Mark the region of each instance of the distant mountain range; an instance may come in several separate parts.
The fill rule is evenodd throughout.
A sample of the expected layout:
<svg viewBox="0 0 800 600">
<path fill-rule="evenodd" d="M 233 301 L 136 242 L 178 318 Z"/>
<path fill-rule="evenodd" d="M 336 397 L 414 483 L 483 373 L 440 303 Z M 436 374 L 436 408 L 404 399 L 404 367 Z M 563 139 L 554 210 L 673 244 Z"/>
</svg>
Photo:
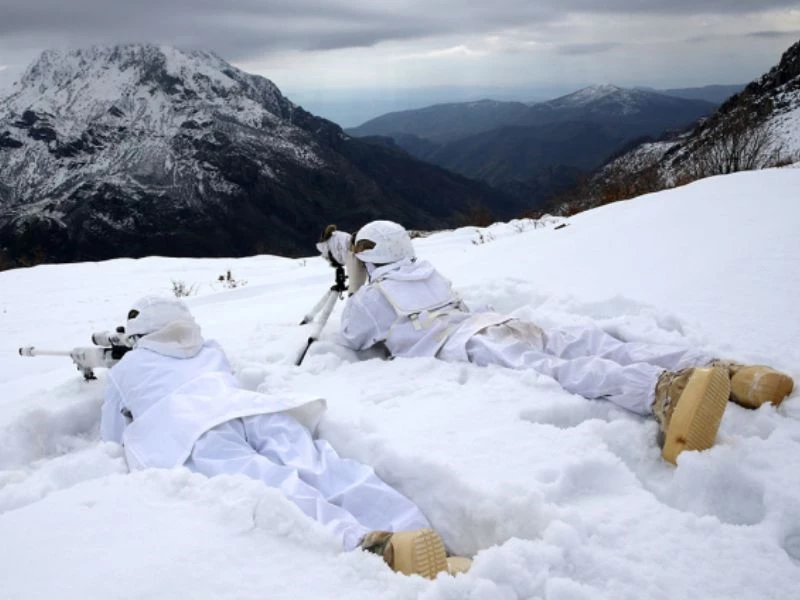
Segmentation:
<svg viewBox="0 0 800 600">
<path fill-rule="evenodd" d="M 331 221 L 351 230 L 374 218 L 390 218 L 415 228 L 434 228 L 463 224 L 471 211 L 487 211 L 506 217 L 517 215 L 524 205 L 494 189 L 419 160 L 396 148 L 376 146 L 348 136 L 335 124 L 308 113 L 285 98 L 270 80 L 240 71 L 213 54 L 146 45 L 127 45 L 43 53 L 0 103 L 0 263 L 21 264 L 39 260 L 64 261 L 158 254 L 181 256 L 245 255 L 260 252 L 295 256 L 309 254 L 322 228 Z"/>
<path fill-rule="evenodd" d="M 637 144 L 621 153 L 576 189 L 566 191 L 550 209 L 571 213 L 595 207 L 604 203 L 682 184 L 707 176 L 792 163 L 800 161 L 800 40 L 785 52 L 775 66 L 722 103 L 715 112 L 681 135 L 668 139 Z"/>
<path fill-rule="evenodd" d="M 660 136 L 666 131 L 679 131 L 712 112 L 717 105 L 709 101 L 680 98 L 644 89 L 625 89 L 609 84 L 585 88 L 571 94 L 542 103 L 484 101 L 437 105 L 417 110 L 387 114 L 348 130 L 351 135 L 372 139 L 376 136 L 387 138 L 414 156 L 466 176 L 482 180 L 536 204 L 550 193 L 574 181 L 579 174 L 591 172 L 602 164 L 615 152 L 637 139 Z"/>
<path fill-rule="evenodd" d="M 681 88 L 660 90 L 656 90 L 663 94 L 681 98 L 703 100 L 715 103 L 720 104 L 730 97 L 744 89 L 746 84 L 737 84 L 733 85 L 712 85 L 690 88 Z"/>
</svg>

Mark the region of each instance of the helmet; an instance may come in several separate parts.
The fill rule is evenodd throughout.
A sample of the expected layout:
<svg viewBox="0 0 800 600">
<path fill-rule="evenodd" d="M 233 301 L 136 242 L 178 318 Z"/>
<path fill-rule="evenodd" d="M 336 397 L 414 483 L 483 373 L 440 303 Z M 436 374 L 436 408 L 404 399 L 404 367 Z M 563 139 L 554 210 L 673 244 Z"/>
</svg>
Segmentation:
<svg viewBox="0 0 800 600">
<path fill-rule="evenodd" d="M 355 236 L 354 253 L 357 258 L 364 263 L 381 264 L 393 263 L 406 258 L 412 258 L 416 255 L 409 235 L 405 228 L 393 221 L 372 221 L 361 228 Z"/>
<path fill-rule="evenodd" d="M 194 319 L 186 305 L 178 299 L 158 296 L 146 296 L 136 301 L 128 314 L 126 330 L 127 335 L 146 335 L 159 330 L 173 321 L 189 321 L 194 323 Z"/>
</svg>

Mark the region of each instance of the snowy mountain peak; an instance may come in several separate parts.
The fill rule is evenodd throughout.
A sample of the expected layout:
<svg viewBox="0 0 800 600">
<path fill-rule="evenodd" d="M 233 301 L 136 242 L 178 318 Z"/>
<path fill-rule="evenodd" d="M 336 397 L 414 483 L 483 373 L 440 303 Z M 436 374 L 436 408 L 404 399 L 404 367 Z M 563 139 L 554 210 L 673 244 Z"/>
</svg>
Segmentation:
<svg viewBox="0 0 800 600">
<path fill-rule="evenodd" d="M 636 90 L 625 89 L 612 84 L 600 84 L 583 88 L 577 91 L 552 101 L 551 102 L 563 107 L 570 106 L 579 107 L 607 100 L 621 98 L 627 98 L 636 93 Z"/>
<path fill-rule="evenodd" d="M 24 251 L 13 246 L 24 232 L 39 226 L 37 244 L 44 245 L 58 232 L 57 256 L 70 255 L 75 247 L 71 237 L 77 229 L 91 229 L 84 243 L 94 253 L 109 235 L 118 237 L 121 230 L 131 229 L 132 243 L 142 243 L 134 231 L 146 213 L 150 229 L 168 231 L 176 226 L 170 211 L 184 211 L 184 223 L 226 198 L 240 198 L 254 181 L 276 182 L 279 163 L 282 169 L 314 170 L 325 163 L 318 151 L 317 130 L 332 140 L 339 128 L 303 111 L 284 98 L 274 84 L 264 78 L 242 72 L 211 53 L 186 51 L 148 44 L 114 46 L 97 46 L 71 51 L 46 51 L 27 69 L 10 96 L 0 101 L 0 181 L 15 183 L 11 186 L 0 185 L 0 238 L 18 255 Z"/>
<path fill-rule="evenodd" d="M 67 51 L 47 50 L 27 69 L 6 100 L 0 103 L 0 114 L 7 112 L 19 114 L 30 111 L 56 117 L 62 116 L 80 127 L 109 115 L 114 116 L 135 115 L 138 122 L 154 124 L 165 120 L 165 116 L 190 104 L 222 107 L 239 97 L 240 109 L 253 114 L 253 123 L 260 122 L 264 110 L 279 117 L 287 101 L 272 82 L 240 71 L 212 53 L 180 50 L 174 48 L 149 44 L 132 44 L 112 46 L 97 46 Z"/>
<path fill-rule="evenodd" d="M 501 193 L 400 156 L 397 152 L 347 138 L 336 124 L 314 116 L 292 103 L 266 78 L 240 71 L 213 54 L 145 44 L 45 52 L 26 72 L 11 95 L 0 101 L 0 265 L 5 257 L 14 264 L 43 260 L 77 260 L 149 254 L 238 255 L 268 251 L 298 255 L 329 221 L 355 225 L 380 216 L 431 228 L 450 223 L 472 197 L 478 204 L 512 208 Z M 423 208 L 436 205 L 436 213 Z"/>
<path fill-rule="evenodd" d="M 604 83 L 583 88 L 567 96 L 567 97 L 572 99 L 575 103 L 588 102 L 596 100 L 607 96 L 613 94 L 619 93 L 624 91 L 624 89 L 612 84 Z"/>
<path fill-rule="evenodd" d="M 663 105 L 676 105 L 676 100 L 653 91 L 639 88 L 624 88 L 610 84 L 601 84 L 584 88 L 573 93 L 550 101 L 544 104 L 554 108 L 584 110 L 620 115 L 629 115 L 651 110 L 654 104 Z"/>
</svg>

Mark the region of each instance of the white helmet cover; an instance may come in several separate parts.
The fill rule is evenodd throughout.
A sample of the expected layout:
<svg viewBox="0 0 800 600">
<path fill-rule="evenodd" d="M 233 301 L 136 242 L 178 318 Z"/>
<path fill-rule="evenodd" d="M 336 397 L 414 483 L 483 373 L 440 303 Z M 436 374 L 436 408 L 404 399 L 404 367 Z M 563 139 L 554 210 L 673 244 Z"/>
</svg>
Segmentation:
<svg viewBox="0 0 800 600">
<path fill-rule="evenodd" d="M 160 330 L 168 324 L 175 321 L 182 321 L 195 322 L 187 306 L 180 300 L 173 298 L 158 296 L 146 296 L 136 301 L 128 314 L 126 329 L 127 335 L 145 335 Z"/>
<path fill-rule="evenodd" d="M 351 234 L 340 231 L 334 231 L 328 239 L 316 244 L 318 251 L 328 260 L 333 259 L 340 266 L 345 266 L 350 250 Z"/>
<path fill-rule="evenodd" d="M 390 264 L 408 258 L 415 258 L 415 252 L 409 235 L 405 228 L 395 222 L 380 220 L 371 222 L 361 228 L 356 235 L 355 242 L 356 249 L 355 256 L 364 263 L 381 264 Z M 374 247 L 358 252 L 358 245 L 363 239 L 374 243 Z"/>
</svg>

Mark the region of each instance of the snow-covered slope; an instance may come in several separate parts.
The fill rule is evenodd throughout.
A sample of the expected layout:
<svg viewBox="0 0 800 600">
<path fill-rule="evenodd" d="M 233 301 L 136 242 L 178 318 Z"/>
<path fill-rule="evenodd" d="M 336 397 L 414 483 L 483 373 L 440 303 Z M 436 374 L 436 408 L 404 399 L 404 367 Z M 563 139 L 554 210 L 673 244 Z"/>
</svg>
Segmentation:
<svg viewBox="0 0 800 600">
<path fill-rule="evenodd" d="M 655 441 L 656 423 L 563 392 L 555 382 L 534 373 L 438 362 L 434 359 L 359 360 L 335 344 L 340 305 L 301 368 L 291 365 L 308 332 L 296 324 L 332 283 L 333 273 L 320 259 L 257 258 L 201 260 L 160 258 L 43 266 L 0 273 L 0 541 L 1 596 L 12 599 L 163 598 L 509 599 L 759 599 L 796 597 L 800 571 L 800 395 L 797 391 L 777 410 L 768 405 L 755 412 L 729 405 L 714 449 L 681 455 L 677 468 L 662 462 Z M 611 333 L 628 339 L 693 344 L 720 356 L 773 364 L 800 379 L 800 204 L 800 169 L 788 168 L 707 179 L 685 187 L 581 213 L 559 229 L 523 221 L 439 233 L 414 241 L 418 255 L 432 261 L 467 299 L 550 323 L 572 323 L 593 319 Z M 251 388 L 324 393 L 330 405 L 321 430 L 342 454 L 368 463 L 422 507 L 454 551 L 477 555 L 470 574 L 428 581 L 393 574 L 373 555 L 339 552 L 333 539 L 275 492 L 245 478 L 208 479 L 179 470 L 127 474 L 120 448 L 97 440 L 103 381 L 84 383 L 66 359 L 17 357 L 16 346 L 67 347 L 87 345 L 90 332 L 119 324 L 136 295 L 170 291 L 172 278 L 200 286 L 188 301 L 206 334 L 225 345 L 244 383 Z M 228 267 L 246 286 L 221 290 L 216 277 Z"/>
<path fill-rule="evenodd" d="M 766 126 L 773 137 L 773 143 L 784 158 L 800 159 L 800 41 L 798 41 L 783 53 L 779 62 L 760 78 L 748 85 L 742 93 L 732 98 L 728 109 L 735 109 L 740 105 L 751 107 L 763 116 Z M 726 109 L 724 104 L 721 109 Z"/>
<path fill-rule="evenodd" d="M 0 105 L 0 247 L 5 246 L 12 258 L 32 253 L 38 244 L 49 258 L 69 259 L 84 256 L 118 256 L 121 245 L 135 255 L 150 245 L 162 245 L 149 252 L 180 252 L 192 236 L 204 252 L 213 253 L 213 244 L 198 238 L 209 228 L 207 212 L 221 218 L 231 201 L 254 205 L 245 188 L 262 180 L 262 194 L 270 182 L 279 183 L 281 171 L 290 168 L 315 171 L 325 165 L 319 140 L 292 122 L 294 112 L 302 113 L 269 80 L 241 72 L 212 54 L 151 45 L 96 46 L 72 51 L 46 51 L 30 66 Z"/>
<path fill-rule="evenodd" d="M 693 138 L 713 137 L 716 129 L 724 128 L 726 123 L 742 113 L 757 115 L 757 119 L 772 135 L 772 146 L 783 159 L 800 158 L 800 40 L 784 52 L 777 64 L 765 74 L 751 83 L 741 92 L 725 102 L 707 124 L 694 133 Z M 691 152 L 694 140 L 690 138 L 688 146 Z"/>
<path fill-rule="evenodd" d="M 132 45 L 128 46 L 98 46 L 70 51 L 47 50 L 33 63 L 14 86 L 12 94 L 4 102 L 4 110 L 17 113 L 28 110 L 52 116 L 54 129 L 59 137 L 77 136 L 91 123 L 117 123 L 124 114 L 143 131 L 154 131 L 166 136 L 172 135 L 185 123 L 187 106 L 176 105 L 170 96 L 176 96 L 184 102 L 197 101 L 193 113 L 200 119 L 212 117 L 217 110 L 232 114 L 241 113 L 243 122 L 255 127 L 260 126 L 263 120 L 275 124 L 292 108 L 282 96 L 275 85 L 263 78 L 248 76 L 213 54 L 207 52 L 179 50 L 167 46 Z M 205 110 L 198 115 L 197 109 Z"/>
<path fill-rule="evenodd" d="M 180 134 L 188 143 L 203 136 L 202 128 L 217 127 L 216 120 L 226 120 L 241 126 L 268 129 L 271 150 L 303 160 L 313 168 L 323 163 L 313 151 L 310 137 L 286 121 L 294 108 L 269 80 L 244 74 L 212 54 L 147 45 L 100 46 L 66 52 L 46 51 L 30 66 L 0 106 L 2 145 L 17 151 L 3 153 L 1 166 L 8 191 L 2 196 L 3 209 L 27 202 L 31 193 L 50 199 L 68 197 L 77 167 L 87 179 L 101 174 L 106 181 L 144 185 L 180 181 L 189 190 L 206 179 L 209 185 L 227 185 L 217 174 L 198 171 L 172 147 L 172 139 Z"/>
<path fill-rule="evenodd" d="M 756 153 L 752 150 L 737 150 L 748 147 L 742 131 L 762 128 L 769 141 L 752 161 L 752 169 L 800 159 L 800 41 L 787 49 L 773 68 L 724 102 L 712 116 L 702 121 L 691 131 L 679 136 L 652 143 L 644 143 L 619 157 L 607 167 L 596 174 L 595 178 L 600 184 L 610 171 L 627 171 L 635 178 L 635 172 L 656 166 L 665 182 L 672 183 L 705 174 L 704 163 L 709 162 L 708 153 L 718 156 L 739 152 L 747 158 Z M 716 146 L 727 150 L 708 150 Z M 750 148 L 759 146 L 753 142 Z"/>
</svg>

